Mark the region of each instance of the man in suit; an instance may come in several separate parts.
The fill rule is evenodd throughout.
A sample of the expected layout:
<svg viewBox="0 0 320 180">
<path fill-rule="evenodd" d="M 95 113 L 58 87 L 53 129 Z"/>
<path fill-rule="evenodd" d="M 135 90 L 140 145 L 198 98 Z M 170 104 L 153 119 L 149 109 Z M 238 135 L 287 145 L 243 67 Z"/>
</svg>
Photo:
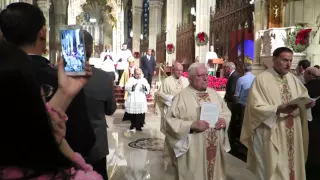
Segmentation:
<svg viewBox="0 0 320 180">
<path fill-rule="evenodd" d="M 154 74 L 155 76 L 156 72 L 156 62 L 154 56 L 152 55 L 152 51 L 153 50 L 149 49 L 146 55 L 141 58 L 140 67 L 142 69 L 144 76 L 147 80 L 151 88 L 152 84 L 152 79 Z"/>
<path fill-rule="evenodd" d="M 319 155 L 320 149 L 319 139 L 320 135 L 320 99 L 318 99 L 315 106 L 312 109 L 312 114 L 313 120 L 309 122 L 308 126 L 309 128 L 309 147 L 308 156 L 306 164 L 306 171 L 307 179 L 310 180 L 318 180 L 319 178 L 319 173 L 318 173 L 320 165 L 320 159 Z M 305 82 L 306 82 L 305 86 L 308 90 L 308 93 L 311 98 L 315 98 L 320 96 L 320 71 L 315 67 L 310 67 L 305 70 L 304 74 Z"/>
<path fill-rule="evenodd" d="M 236 70 L 235 64 L 232 62 L 225 62 L 223 65 L 224 74 L 227 79 L 228 77 L 228 81 L 226 87 L 226 93 L 224 98 L 226 102 L 228 107 L 230 110 L 232 114 L 229 128 L 228 132 L 230 139 L 230 143 L 232 147 L 234 147 L 237 142 L 238 132 L 239 130 L 237 126 L 238 125 L 241 118 L 241 110 L 239 107 L 235 94 L 237 82 L 240 77 L 240 76 Z M 231 151 L 230 153 L 237 157 L 238 157 L 243 160 L 247 159 L 245 157 L 243 158 L 238 156 L 238 150 L 233 148 Z M 240 129 L 241 131 L 241 127 L 240 125 Z"/>
<path fill-rule="evenodd" d="M 105 180 L 109 178 L 107 176 L 106 157 L 109 152 L 108 150 L 107 127 L 105 115 L 111 115 L 115 112 L 116 108 L 116 102 L 115 98 L 113 82 L 114 78 L 114 74 L 106 72 L 96 68 L 92 67 L 93 75 L 86 86 L 84 88 L 89 115 L 91 125 L 94 129 L 96 137 L 96 142 L 90 154 L 87 159 L 89 163 L 91 163 L 95 171 L 97 171 Z M 92 53 L 92 49 L 93 39 L 91 35 L 86 31 L 84 31 L 84 37 L 87 56 L 88 60 Z"/>
<path fill-rule="evenodd" d="M 225 77 L 229 80 L 228 81 L 226 85 L 226 93 L 224 98 L 227 103 L 229 109 L 232 110 L 231 106 L 233 105 L 231 104 L 236 104 L 237 102 L 237 100 L 235 96 L 234 96 L 236 88 L 237 81 L 240 77 L 240 76 L 236 70 L 235 64 L 232 62 L 225 62 L 223 66 L 224 72 Z"/>
<path fill-rule="evenodd" d="M 57 70 L 51 67 L 49 60 L 41 56 L 46 47 L 46 20 L 41 10 L 36 6 L 26 3 L 13 3 L 7 6 L 0 14 L 0 27 L 6 40 L 11 43 L 21 47 L 24 51 L 30 55 L 30 60 L 34 70 L 36 82 L 40 85 L 47 85 L 53 88 L 52 96 L 55 93 L 58 87 L 58 77 Z M 79 152 L 83 156 L 87 156 L 90 152 L 95 142 L 95 136 L 92 128 L 90 124 L 83 90 L 81 90 L 75 97 L 70 104 L 66 111 L 69 118 L 66 124 L 67 128 L 66 135 L 66 139 L 70 146 L 75 152 Z M 48 101 L 53 97 L 47 97 Z"/>
</svg>

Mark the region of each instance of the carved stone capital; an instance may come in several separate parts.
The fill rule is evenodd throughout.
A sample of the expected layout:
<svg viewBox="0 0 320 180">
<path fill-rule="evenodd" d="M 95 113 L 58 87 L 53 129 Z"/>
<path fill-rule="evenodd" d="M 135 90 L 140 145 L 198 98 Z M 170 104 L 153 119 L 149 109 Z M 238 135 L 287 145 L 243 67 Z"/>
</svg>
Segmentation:
<svg viewBox="0 0 320 180">
<path fill-rule="evenodd" d="M 149 7 L 150 5 L 150 9 L 153 8 L 157 8 L 162 9 L 164 3 L 160 0 L 150 0 Z"/>
<path fill-rule="evenodd" d="M 38 0 L 37 3 L 39 8 L 43 11 L 49 11 L 51 4 L 49 1 L 50 0 Z"/>
<path fill-rule="evenodd" d="M 141 7 L 136 6 L 132 8 L 133 10 L 133 14 L 140 14 L 141 15 L 143 11 L 143 8 Z"/>
</svg>

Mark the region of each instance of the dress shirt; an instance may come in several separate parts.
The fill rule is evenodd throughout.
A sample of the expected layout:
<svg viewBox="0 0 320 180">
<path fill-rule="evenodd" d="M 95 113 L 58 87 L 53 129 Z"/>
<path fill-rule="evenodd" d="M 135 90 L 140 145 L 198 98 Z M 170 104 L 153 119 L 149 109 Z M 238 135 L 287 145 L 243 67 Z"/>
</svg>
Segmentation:
<svg viewBox="0 0 320 180">
<path fill-rule="evenodd" d="M 245 106 L 246 104 L 247 97 L 249 93 L 249 90 L 252 84 L 255 77 L 251 72 L 246 72 L 245 75 L 239 78 L 236 85 L 235 95 L 234 96 L 238 97 L 239 100 L 238 101 L 239 103 Z"/>
<path fill-rule="evenodd" d="M 304 72 L 303 72 L 298 76 L 297 76 L 300 81 L 304 84 L 306 83 L 304 77 Z"/>
<path fill-rule="evenodd" d="M 232 77 L 230 76 L 236 71 L 234 70 L 232 71 L 231 72 L 228 77 L 228 78 Z"/>
</svg>

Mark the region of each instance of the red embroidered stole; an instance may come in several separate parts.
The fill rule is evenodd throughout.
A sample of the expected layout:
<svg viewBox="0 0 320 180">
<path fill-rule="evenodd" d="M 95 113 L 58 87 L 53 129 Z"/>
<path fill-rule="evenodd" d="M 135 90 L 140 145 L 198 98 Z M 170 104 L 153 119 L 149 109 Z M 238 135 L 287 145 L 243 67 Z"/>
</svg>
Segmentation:
<svg viewBox="0 0 320 180">
<path fill-rule="evenodd" d="M 286 123 L 286 131 L 288 152 L 289 168 L 289 174 L 290 180 L 295 180 L 294 161 L 294 120 L 292 114 L 290 114 L 287 116 Z M 289 87 L 287 78 L 285 77 L 281 78 L 278 78 L 278 84 L 279 86 L 282 99 L 282 103 L 285 104 L 289 102 L 292 98 L 292 95 Z"/>
<path fill-rule="evenodd" d="M 206 140 L 205 138 L 206 144 L 206 152 L 207 174 L 208 180 L 213 180 L 214 176 L 214 170 L 216 158 L 217 146 L 218 140 L 217 142 L 218 136 L 218 131 L 213 128 L 209 128 L 208 130 L 203 133 L 206 133 Z M 206 93 L 196 93 L 197 100 L 199 103 L 200 104 L 203 102 L 211 102 L 210 99 L 209 94 L 205 92 Z"/>
</svg>

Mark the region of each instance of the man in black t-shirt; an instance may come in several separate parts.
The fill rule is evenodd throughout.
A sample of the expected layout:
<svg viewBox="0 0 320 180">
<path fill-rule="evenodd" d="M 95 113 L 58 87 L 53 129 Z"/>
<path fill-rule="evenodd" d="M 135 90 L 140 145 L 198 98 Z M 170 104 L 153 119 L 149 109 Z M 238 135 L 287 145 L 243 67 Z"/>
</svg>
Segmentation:
<svg viewBox="0 0 320 180">
<path fill-rule="evenodd" d="M 0 14 L 0 27 L 6 40 L 22 48 L 27 53 L 30 55 L 30 60 L 35 72 L 37 83 L 40 85 L 48 85 L 52 87 L 54 91 L 53 95 L 58 87 L 58 81 L 57 70 L 51 67 L 49 60 L 41 56 L 46 47 L 46 21 L 42 11 L 36 6 L 26 3 L 12 3 L 5 8 Z M 90 124 L 83 90 L 78 93 L 72 101 L 66 112 L 69 118 L 67 122 L 66 140 L 74 151 L 86 156 L 89 154 L 95 142 L 95 136 L 92 128 Z M 47 100 L 51 100 L 49 96 Z"/>
</svg>

